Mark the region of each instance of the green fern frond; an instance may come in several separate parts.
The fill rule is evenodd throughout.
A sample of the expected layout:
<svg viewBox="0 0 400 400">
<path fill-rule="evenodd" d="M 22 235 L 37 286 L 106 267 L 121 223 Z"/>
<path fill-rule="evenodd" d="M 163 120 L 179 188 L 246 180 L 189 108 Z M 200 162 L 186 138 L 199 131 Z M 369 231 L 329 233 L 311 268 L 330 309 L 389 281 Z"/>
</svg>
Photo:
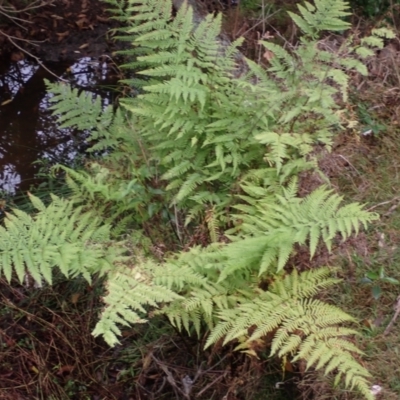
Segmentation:
<svg viewBox="0 0 400 400">
<path fill-rule="evenodd" d="M 52 272 L 57 266 L 65 276 L 69 277 L 81 274 L 90 281 L 92 273 L 97 272 L 103 274 L 113 268 L 113 262 L 118 260 L 121 250 L 118 245 L 110 247 L 104 245 L 110 241 L 110 227 L 102 224 L 101 219 L 91 213 L 83 213 L 81 208 L 76 208 L 73 202 L 53 196 L 50 205 L 46 206 L 37 198 L 30 195 L 33 205 L 40 211 L 32 217 L 19 210 L 7 215 L 5 219 L 5 227 L 0 227 L 0 270 L 10 281 L 13 267 L 21 283 L 28 272 L 34 279 L 39 283 L 43 280 L 52 283 Z"/>
<path fill-rule="evenodd" d="M 243 282 L 230 283 L 226 282 L 219 284 L 212 283 L 211 276 L 204 282 L 202 282 L 202 287 L 197 287 L 190 286 L 191 290 L 180 292 L 185 298 L 178 301 L 174 301 L 164 307 L 157 313 L 164 314 L 170 319 L 171 323 L 179 329 L 183 328 L 189 333 L 192 326 L 194 327 L 197 334 L 201 333 L 200 327 L 203 322 L 210 329 L 214 327 L 216 320 L 216 316 L 219 311 L 227 312 L 245 299 L 250 299 L 253 293 L 253 289 Z"/>
<path fill-rule="evenodd" d="M 164 286 L 172 290 L 176 290 L 178 292 L 182 292 L 189 287 L 204 287 L 208 282 L 207 278 L 203 275 L 196 271 L 196 269 L 189 266 L 190 263 L 184 263 L 188 254 L 182 254 L 179 261 L 175 263 L 173 261 L 169 261 L 162 269 L 156 269 L 154 272 L 154 280 L 155 284 Z M 191 259 L 194 263 L 198 262 L 195 257 L 202 254 L 199 248 L 193 248 L 190 253 Z"/>
<path fill-rule="evenodd" d="M 206 348 L 224 337 L 224 343 L 247 336 L 247 340 L 244 344 L 240 344 L 237 348 L 242 348 L 274 331 L 271 349 L 271 355 L 277 354 L 281 357 L 294 356 L 293 361 L 304 359 L 307 363 L 308 368 L 316 364 L 316 369 L 325 368 L 326 374 L 335 371 L 346 377 L 345 383 L 347 387 L 356 388 L 365 395 L 368 391 L 368 379 L 370 375 L 354 358 L 353 353 L 361 354 L 360 350 L 346 338 L 358 333 L 353 329 L 342 327 L 344 323 L 354 322 L 353 318 L 335 306 L 329 305 L 311 298 L 323 288 L 336 284 L 339 280 L 329 277 L 331 271 L 327 268 L 308 271 L 304 274 L 298 274 L 296 270 L 282 279 L 277 278 L 268 289 L 249 301 L 243 301 L 234 309 L 220 311 L 218 315 L 220 320 L 212 331 L 206 343 Z"/>
<path fill-rule="evenodd" d="M 93 130 L 100 126 L 107 127 L 112 122 L 113 116 L 112 106 L 104 107 L 100 96 L 95 97 L 89 92 L 82 91 L 80 94 L 78 89 L 73 89 L 70 85 L 62 84 L 51 84 L 47 82 L 47 87 L 53 94 L 49 101 L 54 104 L 49 108 L 59 114 L 59 120 L 61 128 L 74 126 L 82 130 L 88 129 Z"/>
<path fill-rule="evenodd" d="M 298 27 L 302 30 L 304 34 L 313 38 L 320 32 L 324 30 L 331 31 L 340 31 L 347 30 L 351 25 L 347 22 L 343 21 L 343 18 L 352 14 L 348 12 L 349 6 L 348 2 L 341 0 L 329 1 L 331 0 L 315 0 L 313 5 L 306 1 L 303 6 L 298 4 L 298 8 L 300 12 L 300 16 L 289 11 L 289 14 Z"/>
<path fill-rule="evenodd" d="M 254 202 L 250 200 L 257 210 L 257 214 L 249 215 L 237 215 L 244 221 L 241 227 L 243 232 L 248 231 L 252 234 L 275 235 L 284 230 L 292 239 L 292 243 L 304 244 L 309 238 L 311 258 L 315 253 L 320 238 L 331 251 L 332 240 L 338 232 L 345 239 L 353 232 L 358 233 L 360 223 L 365 226 L 369 222 L 377 219 L 378 215 L 364 211 L 362 205 L 354 203 L 340 207 L 343 198 L 322 186 L 303 199 L 287 199 L 277 196 L 278 202 L 272 204 L 269 197 L 266 201 L 260 200 Z"/>
<path fill-rule="evenodd" d="M 167 303 L 181 298 L 176 293 L 163 286 L 157 285 L 152 282 L 152 278 L 151 271 L 152 267 L 142 263 L 137 263 L 133 266 L 120 266 L 114 269 L 108 276 L 106 287 L 107 293 L 103 300 L 105 304 L 105 308 L 93 332 L 94 336 L 102 335 L 109 345 L 113 346 L 119 342 L 117 336 L 122 334 L 118 325 L 130 326 L 131 324 L 147 322 L 142 316 L 147 314 L 149 305 L 153 308 L 157 308 L 159 303 Z"/>
<path fill-rule="evenodd" d="M 218 238 L 219 234 L 218 224 L 215 207 L 214 208 L 207 210 L 205 217 L 205 221 L 207 225 L 210 237 L 212 243 L 214 243 L 218 242 Z"/>
</svg>

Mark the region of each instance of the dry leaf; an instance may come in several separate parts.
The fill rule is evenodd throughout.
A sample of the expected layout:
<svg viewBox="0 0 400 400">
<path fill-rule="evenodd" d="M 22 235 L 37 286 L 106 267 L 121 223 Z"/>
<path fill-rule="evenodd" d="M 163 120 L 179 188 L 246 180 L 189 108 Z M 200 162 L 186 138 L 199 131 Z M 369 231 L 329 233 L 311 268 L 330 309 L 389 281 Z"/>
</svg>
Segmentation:
<svg viewBox="0 0 400 400">
<path fill-rule="evenodd" d="M 288 361 L 287 361 L 284 366 L 285 370 L 286 371 L 290 372 L 294 372 L 294 369 L 292 364 Z"/>
<path fill-rule="evenodd" d="M 77 303 L 79 299 L 81 294 L 79 293 L 75 293 L 71 295 L 71 300 L 72 304 L 77 304 Z"/>
<path fill-rule="evenodd" d="M 105 23 L 109 22 L 109 18 L 104 17 L 96 16 L 96 18 L 99 22 L 103 22 Z"/>
<path fill-rule="evenodd" d="M 371 329 L 371 331 L 374 327 L 374 326 L 373 322 L 369 319 L 364 319 L 362 322 L 363 325 L 369 329 Z"/>
<path fill-rule="evenodd" d="M 24 53 L 21 51 L 15 51 L 11 53 L 10 60 L 13 62 L 17 62 L 23 60 L 25 57 Z"/>
<path fill-rule="evenodd" d="M 12 99 L 7 99 L 9 100 L 5 100 L 5 101 L 1 103 L 1 107 L 2 106 L 6 105 L 12 102 L 14 100 Z"/>
<path fill-rule="evenodd" d="M 60 367 L 58 373 L 57 371 L 57 375 L 63 375 L 65 373 L 70 373 L 74 370 L 75 366 L 69 365 L 65 365 L 67 366 Z"/>
<path fill-rule="evenodd" d="M 267 49 L 263 55 L 264 58 L 268 61 L 269 61 L 274 57 L 274 53 L 268 50 Z"/>
<path fill-rule="evenodd" d="M 259 359 L 259 358 L 256 352 L 254 351 L 256 350 L 250 349 L 246 350 L 240 352 L 243 353 L 244 353 L 254 357 L 258 359 Z"/>
<path fill-rule="evenodd" d="M 152 357 L 153 353 L 151 352 L 150 352 L 143 358 L 142 363 L 142 370 L 145 371 L 149 368 L 152 362 Z"/>
<path fill-rule="evenodd" d="M 274 38 L 274 35 L 272 34 L 268 31 L 267 31 L 263 34 L 262 39 L 267 40 Z"/>
<path fill-rule="evenodd" d="M 39 373 L 39 371 L 35 366 L 31 366 L 30 369 L 32 371 L 37 374 Z"/>
<path fill-rule="evenodd" d="M 63 40 L 64 38 L 68 36 L 70 32 L 68 31 L 61 33 L 56 33 L 57 37 L 58 35 L 58 40 L 59 42 Z"/>
<path fill-rule="evenodd" d="M 90 23 L 88 19 L 85 17 L 83 18 L 82 18 L 75 22 L 75 23 L 78 27 L 78 28 L 82 30 L 83 29 L 87 28 L 88 27 Z"/>
</svg>

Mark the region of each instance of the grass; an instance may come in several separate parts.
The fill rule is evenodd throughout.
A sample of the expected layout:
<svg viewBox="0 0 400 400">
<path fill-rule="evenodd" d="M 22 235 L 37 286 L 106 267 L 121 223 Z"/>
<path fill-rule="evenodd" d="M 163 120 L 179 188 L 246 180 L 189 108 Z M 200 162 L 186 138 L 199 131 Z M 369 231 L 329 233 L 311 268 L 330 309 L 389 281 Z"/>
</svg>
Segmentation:
<svg viewBox="0 0 400 400">
<path fill-rule="evenodd" d="M 359 132 L 347 133 L 338 138 L 335 149 L 321 164 L 322 168 L 329 176 L 334 187 L 345 197 L 346 201 L 358 201 L 365 204 L 366 208 L 380 215 L 380 219 L 357 237 L 338 244 L 329 260 L 331 264 L 340 266 L 343 283 L 328 295 L 331 301 L 357 318 L 360 322 L 359 328 L 361 335 L 356 339 L 358 345 L 365 353 L 363 363 L 372 374 L 371 384 L 382 386 L 382 392 L 377 398 L 388 400 L 400 399 L 400 379 L 398 363 L 400 352 L 400 319 L 395 322 L 387 335 L 383 334 L 395 314 L 394 307 L 400 294 L 400 285 L 380 280 L 370 283 L 362 283 L 367 273 L 383 271 L 386 276 L 400 281 L 400 129 L 395 122 L 398 110 L 389 99 L 391 88 L 382 89 L 381 85 L 377 90 L 375 82 L 368 82 L 369 89 L 358 95 L 357 102 L 364 102 L 363 110 L 370 109 L 369 104 L 380 105 L 377 112 L 371 112 L 369 118 L 384 127 L 378 135 L 362 136 Z M 301 383 L 303 393 L 311 393 L 313 397 L 318 399 L 361 400 L 359 395 L 342 390 L 333 390 L 331 381 L 321 376 L 312 374 Z M 378 287 L 380 291 L 373 290 L 374 285 Z"/>
</svg>

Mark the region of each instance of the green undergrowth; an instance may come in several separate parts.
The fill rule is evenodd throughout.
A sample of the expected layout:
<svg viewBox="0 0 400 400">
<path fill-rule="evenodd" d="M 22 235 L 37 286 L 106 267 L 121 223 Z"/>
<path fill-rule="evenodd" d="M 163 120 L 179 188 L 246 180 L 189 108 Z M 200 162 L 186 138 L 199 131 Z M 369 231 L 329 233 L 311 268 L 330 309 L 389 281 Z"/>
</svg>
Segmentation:
<svg viewBox="0 0 400 400">
<path fill-rule="evenodd" d="M 129 336 L 136 358 L 137 370 L 125 374 L 135 374 L 135 391 L 162 395 L 173 392 L 177 398 L 202 397 L 220 379 L 227 387 L 224 395 L 219 389 L 216 398 L 239 394 L 246 399 L 247 378 L 264 375 L 278 363 L 284 377 L 291 373 L 302 375 L 309 371 L 321 371 L 333 381 L 333 386 L 359 392 L 366 399 L 371 400 L 370 383 L 371 373 L 363 366 L 363 352 L 357 347 L 359 320 L 322 295 L 338 285 L 347 275 L 320 256 L 331 252 L 340 260 L 341 250 L 356 247 L 378 216 L 358 199 L 344 198 L 318 164 L 318 149 L 329 152 L 349 121 L 347 105 L 350 76 L 369 73 L 361 59 L 372 56 L 394 34 L 383 28 L 360 40 L 350 36 L 335 53 L 318 45 L 322 32 L 348 30 L 348 4 L 341 0 L 318 0 L 298 6 L 298 12 L 288 14 L 301 33 L 301 41 L 291 49 L 264 38 L 260 43 L 265 49 L 269 64 L 266 68 L 238 54 L 243 38 L 225 46 L 220 38 L 221 16 L 209 15 L 196 25 L 192 9 L 185 3 L 175 11 L 170 0 L 107 0 L 115 18 L 121 22 L 120 38 L 132 44 L 123 52 L 126 62 L 122 67 L 136 74 L 122 81 L 136 94 L 120 99 L 119 105 L 105 107 L 99 99 L 63 84 L 50 84 L 52 108 L 62 126 L 90 130 L 91 158 L 82 171 L 59 165 L 58 169 L 70 191 L 70 196 L 51 194 L 48 201 L 29 194 L 34 212 L 16 209 L 6 215 L 0 230 L 0 270 L 7 280 L 29 278 L 44 286 L 53 284 L 60 273 L 68 279 L 84 278 L 90 287 L 100 278 L 103 285 L 102 309 L 96 309 L 98 321 L 91 333 L 119 351 Z M 384 292 L 392 271 L 382 269 L 371 285 Z M 318 184 L 304 192 L 304 175 L 318 176 Z M 160 339 L 154 339 L 145 324 L 161 324 Z M 224 372 L 217 378 L 211 378 L 219 362 Z M 144 342 L 135 342 L 135 335 L 150 335 Z M 179 365 L 191 366 L 190 373 L 179 370 Z M 352 266 L 342 267 L 350 274 Z"/>
<path fill-rule="evenodd" d="M 395 13 L 397 10 L 396 6 L 400 4 L 398 0 L 351 0 L 350 4 L 355 11 L 360 14 L 366 17 L 371 18 L 381 17 L 381 16 L 389 11 Z"/>
<path fill-rule="evenodd" d="M 365 365 L 373 374 L 372 383 L 383 387 L 382 395 L 384 399 L 398 399 L 400 395 L 400 379 L 398 375 L 398 360 L 400 353 L 399 321 L 397 321 L 385 336 L 384 332 L 396 312 L 397 298 L 400 294 L 400 194 L 399 190 L 400 156 L 399 150 L 400 130 L 394 125 L 387 123 L 387 116 L 378 114 L 373 117 L 385 128 L 377 135 L 360 136 L 350 134 L 342 139 L 332 163 L 338 163 L 336 172 L 332 181 L 347 197 L 364 203 L 380 215 L 380 219 L 374 223 L 374 227 L 347 245 L 340 247 L 336 253 L 335 262 L 341 265 L 341 275 L 344 279 L 339 291 L 331 292 L 330 299 L 344 309 L 351 310 L 361 323 L 362 336 L 356 341 L 366 354 Z M 319 399 L 331 398 L 328 390 L 324 398 L 322 392 L 327 390 L 327 386 L 319 388 Z M 349 396 L 343 392 L 343 399 L 360 399 L 357 395 Z M 385 113 L 389 115 L 391 110 L 386 108 Z M 377 99 L 369 98 L 371 104 Z"/>
</svg>

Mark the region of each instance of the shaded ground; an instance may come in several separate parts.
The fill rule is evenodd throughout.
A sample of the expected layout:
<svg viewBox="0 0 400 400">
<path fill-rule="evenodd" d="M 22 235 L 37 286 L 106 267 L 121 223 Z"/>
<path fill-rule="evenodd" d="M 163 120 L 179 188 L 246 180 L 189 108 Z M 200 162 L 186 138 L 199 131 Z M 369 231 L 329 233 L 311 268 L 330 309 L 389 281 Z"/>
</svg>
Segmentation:
<svg viewBox="0 0 400 400">
<path fill-rule="evenodd" d="M 166 327 L 165 321 L 155 319 L 148 325 L 140 325 L 124 331 L 121 345 L 111 349 L 101 340 L 94 339 L 91 334 L 101 309 L 99 298 L 101 291 L 101 282 L 95 282 L 92 287 L 82 280 L 59 281 L 52 287 L 36 288 L 27 283 L 23 286 L 16 284 L 11 288 L 6 282 L 0 280 L 0 301 L 2 305 L 0 319 L 0 399 L 19 400 L 47 399 L 62 400 L 66 399 L 121 400 L 157 399 L 250 400 L 271 398 L 278 399 L 296 398 L 291 379 L 284 384 L 275 385 L 282 379 L 279 362 L 271 363 L 266 354 L 258 360 L 233 351 L 231 347 L 203 351 L 204 341 L 178 334 L 173 329 Z"/>
<path fill-rule="evenodd" d="M 98 57 L 104 54 L 110 54 L 113 49 L 113 41 L 108 39 L 107 31 L 116 24 L 111 20 L 106 10 L 106 4 L 98 0 L 85 0 L 81 1 L 65 0 L 53 0 L 48 5 L 32 10 L 15 14 L 18 20 L 10 24 L 10 20 L 3 18 L 0 22 L 0 55 L 12 50 L 18 52 L 14 46 L 18 46 L 38 57 L 45 63 L 49 61 L 57 62 L 63 60 L 74 60 L 83 56 Z M 22 9 L 24 4 L 22 1 L 20 5 L 17 9 Z M 18 54 L 14 54 L 14 58 L 18 58 Z"/>
</svg>

